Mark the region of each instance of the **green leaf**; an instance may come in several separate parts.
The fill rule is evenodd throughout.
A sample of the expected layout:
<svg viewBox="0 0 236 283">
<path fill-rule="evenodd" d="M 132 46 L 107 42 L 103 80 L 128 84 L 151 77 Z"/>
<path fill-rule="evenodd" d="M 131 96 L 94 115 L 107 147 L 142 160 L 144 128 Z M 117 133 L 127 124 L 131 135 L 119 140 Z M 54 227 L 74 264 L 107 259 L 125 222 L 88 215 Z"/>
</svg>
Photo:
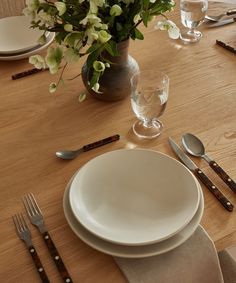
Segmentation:
<svg viewBox="0 0 236 283">
<path fill-rule="evenodd" d="M 144 38 L 143 34 L 136 28 L 134 30 L 135 38 L 140 39 L 138 40 L 143 40 Z"/>
<path fill-rule="evenodd" d="M 95 51 L 102 46 L 101 45 L 100 43 L 97 43 L 93 44 L 91 47 L 90 46 L 86 52 L 87 54 L 91 53 Z"/>
<path fill-rule="evenodd" d="M 104 46 L 105 48 L 108 53 L 113 56 L 118 56 L 119 54 L 117 49 L 117 45 L 115 41 L 111 40 L 107 42 L 104 44 Z"/>
<path fill-rule="evenodd" d="M 147 27 L 149 19 L 150 19 L 150 16 L 149 11 L 147 11 L 143 13 L 142 16 L 143 22 L 145 26 L 146 27 Z"/>
</svg>

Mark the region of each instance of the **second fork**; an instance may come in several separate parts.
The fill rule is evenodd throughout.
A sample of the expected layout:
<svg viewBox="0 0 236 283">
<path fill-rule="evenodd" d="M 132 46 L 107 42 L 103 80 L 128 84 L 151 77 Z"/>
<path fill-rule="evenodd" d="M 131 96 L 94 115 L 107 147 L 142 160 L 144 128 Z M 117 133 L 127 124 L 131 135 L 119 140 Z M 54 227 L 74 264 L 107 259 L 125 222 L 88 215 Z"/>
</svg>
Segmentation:
<svg viewBox="0 0 236 283">
<path fill-rule="evenodd" d="M 23 197 L 23 202 L 31 223 L 37 227 L 42 235 L 45 242 L 47 246 L 51 256 L 53 259 L 62 278 L 65 283 L 73 283 L 73 282 L 57 250 L 51 238 L 45 225 L 44 226 L 44 221 L 42 213 L 32 193 L 28 194 Z"/>
</svg>

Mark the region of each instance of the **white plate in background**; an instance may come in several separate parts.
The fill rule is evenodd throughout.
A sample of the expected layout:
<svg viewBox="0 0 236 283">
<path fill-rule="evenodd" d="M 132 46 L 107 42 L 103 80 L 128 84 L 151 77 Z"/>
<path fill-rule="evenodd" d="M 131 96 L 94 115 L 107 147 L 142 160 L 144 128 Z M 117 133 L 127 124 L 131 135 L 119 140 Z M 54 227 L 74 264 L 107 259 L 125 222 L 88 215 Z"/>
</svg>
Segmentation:
<svg viewBox="0 0 236 283">
<path fill-rule="evenodd" d="M 47 35 L 46 43 L 43 45 L 37 45 L 36 47 L 29 50 L 28 51 L 15 54 L 9 55 L 0 54 L 0 60 L 6 61 L 10 61 L 23 59 L 28 58 L 33 55 L 37 54 L 49 46 L 53 41 L 55 37 L 55 33 L 49 33 L 48 37 Z"/>
<path fill-rule="evenodd" d="M 31 17 L 25 16 L 14 16 L 12 17 L 8 17 L 0 19 L 0 54 L 6 54 L 8 55 L 26 51 L 33 48 L 38 45 L 37 41 L 44 31 L 38 29 L 34 29 L 30 28 L 31 24 Z"/>
</svg>

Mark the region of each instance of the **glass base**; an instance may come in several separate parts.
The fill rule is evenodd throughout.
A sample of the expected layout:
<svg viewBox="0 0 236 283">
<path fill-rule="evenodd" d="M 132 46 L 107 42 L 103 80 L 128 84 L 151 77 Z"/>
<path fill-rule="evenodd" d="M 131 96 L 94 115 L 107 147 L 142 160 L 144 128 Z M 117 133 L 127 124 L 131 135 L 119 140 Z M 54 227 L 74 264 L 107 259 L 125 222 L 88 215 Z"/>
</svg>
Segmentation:
<svg viewBox="0 0 236 283">
<path fill-rule="evenodd" d="M 163 126 L 162 122 L 157 119 L 153 119 L 150 125 L 146 126 L 142 121 L 138 121 L 133 124 L 133 131 L 138 137 L 143 138 L 150 139 L 158 137 L 161 133 L 163 128 Z"/>
<path fill-rule="evenodd" d="M 202 35 L 203 34 L 199 31 L 193 31 L 189 30 L 191 31 L 184 32 L 180 34 L 181 41 L 182 39 L 185 42 L 192 43 L 197 42 L 201 39 Z"/>
</svg>

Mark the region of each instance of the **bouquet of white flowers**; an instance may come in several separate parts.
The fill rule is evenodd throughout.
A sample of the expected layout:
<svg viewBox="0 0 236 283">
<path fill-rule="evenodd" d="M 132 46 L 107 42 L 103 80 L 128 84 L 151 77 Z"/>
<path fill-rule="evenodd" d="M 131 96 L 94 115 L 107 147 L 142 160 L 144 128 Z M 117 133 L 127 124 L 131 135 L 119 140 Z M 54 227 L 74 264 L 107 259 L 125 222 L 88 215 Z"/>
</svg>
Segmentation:
<svg viewBox="0 0 236 283">
<path fill-rule="evenodd" d="M 39 42 L 43 44 L 46 39 L 46 31 L 55 32 L 57 45 L 54 47 L 49 47 L 45 58 L 39 55 L 31 56 L 30 63 L 34 64 L 36 68 L 42 68 L 49 67 L 51 73 L 53 74 L 57 72 L 62 62 L 66 62 L 62 71 L 69 62 L 77 62 L 83 56 L 87 55 L 87 66 L 92 74 L 90 81 L 88 83 L 90 88 L 99 93 L 99 79 L 103 74 L 106 68 L 110 67 L 111 62 L 102 56 L 103 51 L 108 52 L 111 56 L 115 56 L 119 55 L 117 51 L 117 44 L 128 39 L 144 39 L 143 35 L 138 28 L 140 22 L 147 26 L 149 21 L 156 15 L 162 15 L 165 19 L 157 24 L 157 28 L 167 30 L 171 38 L 179 38 L 179 30 L 174 23 L 167 19 L 164 13 L 172 10 L 175 4 L 172 0 L 58 0 L 56 3 L 51 0 L 26 0 L 26 7 L 23 14 L 32 16 L 32 27 L 45 31 L 44 34 L 40 37 Z M 59 81 L 50 85 L 50 92 L 55 91 L 62 77 L 61 75 Z"/>
</svg>

